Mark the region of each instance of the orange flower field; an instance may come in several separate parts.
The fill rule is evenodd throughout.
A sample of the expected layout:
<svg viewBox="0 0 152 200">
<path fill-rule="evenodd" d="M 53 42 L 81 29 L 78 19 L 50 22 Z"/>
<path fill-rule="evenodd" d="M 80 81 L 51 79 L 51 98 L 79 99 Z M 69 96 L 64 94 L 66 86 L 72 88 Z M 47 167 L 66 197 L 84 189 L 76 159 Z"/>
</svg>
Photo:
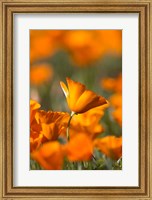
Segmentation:
<svg viewBox="0 0 152 200">
<path fill-rule="evenodd" d="M 30 170 L 122 170 L 122 75 L 122 30 L 30 30 L 30 123 Z"/>
</svg>

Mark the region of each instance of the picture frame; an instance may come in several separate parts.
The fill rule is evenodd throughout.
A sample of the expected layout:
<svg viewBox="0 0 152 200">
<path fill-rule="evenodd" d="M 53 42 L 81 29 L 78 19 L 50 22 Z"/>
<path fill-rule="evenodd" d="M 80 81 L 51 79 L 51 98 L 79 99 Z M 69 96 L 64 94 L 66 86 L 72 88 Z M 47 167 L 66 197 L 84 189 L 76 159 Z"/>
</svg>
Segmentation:
<svg viewBox="0 0 152 200">
<path fill-rule="evenodd" d="M 28 198 L 33 199 L 79 199 L 136 199 L 152 199 L 152 156 L 151 149 L 152 151 L 151 126 L 152 122 L 151 109 L 151 87 L 152 71 L 151 67 L 152 61 L 151 50 L 152 46 L 151 37 L 152 25 L 151 20 L 152 14 L 151 10 L 152 6 L 152 1 L 150 0 L 135 1 L 125 0 L 116 0 L 110 1 L 98 0 L 92 1 L 88 0 L 84 2 L 80 0 L 68 1 L 46 0 L 48 1 L 34 0 L 29 1 L 21 0 L 23 1 L 13 0 L 11 1 L 3 0 L 0 3 L 1 14 L 0 33 L 1 42 L 0 59 L 0 76 L 1 84 L 0 82 L 1 100 L 1 118 L 0 151 L 1 155 L 0 164 L 0 176 L 1 180 L 0 195 L 1 199 L 24 199 Z M 14 120 L 13 109 L 14 99 L 13 101 L 14 93 L 13 94 L 14 89 L 13 80 L 14 76 L 13 57 L 13 46 L 15 45 L 13 42 L 13 15 L 17 13 L 94 13 L 139 13 L 139 186 L 137 187 L 13 187 L 13 171 L 14 167 L 13 158 L 13 124 Z"/>
</svg>

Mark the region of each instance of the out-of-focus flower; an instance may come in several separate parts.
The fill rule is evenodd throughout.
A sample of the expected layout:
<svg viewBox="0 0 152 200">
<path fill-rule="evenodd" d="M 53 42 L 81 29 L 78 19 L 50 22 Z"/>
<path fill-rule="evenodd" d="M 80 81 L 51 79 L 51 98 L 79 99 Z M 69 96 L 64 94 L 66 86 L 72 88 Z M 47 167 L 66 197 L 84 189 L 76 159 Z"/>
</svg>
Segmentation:
<svg viewBox="0 0 152 200">
<path fill-rule="evenodd" d="M 81 114 L 75 115 L 73 117 L 71 121 L 70 128 L 70 135 L 77 134 L 79 132 L 83 132 L 88 135 L 91 139 L 93 139 L 99 134 L 103 131 L 103 128 L 101 124 L 99 123 L 104 114 L 104 110 L 108 107 L 108 104 L 104 104 L 103 106 L 96 107 L 87 111 L 87 112 Z"/>
<path fill-rule="evenodd" d="M 120 93 L 114 93 L 109 99 L 110 104 L 115 108 L 123 107 L 122 106 L 122 94 Z"/>
<path fill-rule="evenodd" d="M 102 153 L 111 158 L 115 160 L 119 159 L 122 155 L 122 137 L 116 138 L 118 137 L 112 136 L 107 136 L 105 137 L 96 139 L 95 141 L 94 139 L 94 146 L 99 149 Z"/>
<path fill-rule="evenodd" d="M 103 43 L 99 43 L 102 44 L 104 46 L 106 54 L 107 53 L 123 54 L 122 53 L 122 31 L 120 30 L 99 30 L 100 39 L 99 40 Z"/>
<path fill-rule="evenodd" d="M 65 30 L 31 30 L 30 33 L 30 62 L 32 63 L 35 61 L 51 56 L 55 53 L 57 49 L 62 48 L 67 50 L 71 55 L 73 59 L 78 65 L 82 67 L 87 66 L 91 63 L 97 60 L 107 53 L 111 53 L 120 54 L 122 53 L 122 31 L 120 30 Z"/>
<path fill-rule="evenodd" d="M 100 58 L 107 53 L 112 53 L 121 54 L 122 46 L 122 34 L 121 36 L 122 31 L 120 30 L 100 30 L 102 31 L 94 30 L 76 30 L 74 31 L 66 31 L 64 35 L 64 37 L 62 37 L 63 46 L 69 51 L 73 59 L 78 65 L 79 66 L 84 67 Z"/>
<path fill-rule="evenodd" d="M 115 93 L 110 97 L 109 101 L 113 107 L 115 109 L 112 111 L 112 115 L 113 117 L 121 127 L 122 125 L 122 94 L 120 93 Z"/>
<path fill-rule="evenodd" d="M 112 91 L 120 93 L 122 92 L 122 75 L 120 75 L 116 78 L 106 78 L 101 80 L 101 86 L 106 90 Z"/>
<path fill-rule="evenodd" d="M 106 90 L 114 92 L 111 96 L 110 95 L 109 101 L 111 105 L 114 109 L 112 112 L 112 114 L 113 118 L 117 121 L 120 126 L 122 126 L 122 76 L 120 73 L 119 76 L 115 78 L 106 78 L 102 80 L 101 81 L 101 86 Z"/>
<path fill-rule="evenodd" d="M 58 47 L 58 43 L 59 45 L 61 35 L 65 32 L 63 31 L 51 30 L 31 30 L 30 33 L 30 63 L 32 63 L 38 60 L 48 57 L 52 56 L 55 52 Z"/>
<path fill-rule="evenodd" d="M 41 59 L 48 56 L 52 55 L 52 54 L 54 51 L 55 46 L 54 45 L 54 41 L 52 44 L 52 39 L 49 35 L 48 32 L 43 30 L 44 31 L 32 30 L 30 32 L 30 62 L 32 62 L 36 60 Z"/>
<path fill-rule="evenodd" d="M 73 136 L 68 143 L 63 146 L 63 150 L 65 155 L 67 156 L 68 160 L 73 161 L 85 161 L 90 160 L 93 152 L 93 145 L 92 141 L 86 134 L 82 133 L 78 133 L 78 134 Z"/>
<path fill-rule="evenodd" d="M 68 89 L 67 86 L 62 82 L 60 82 L 61 87 L 66 97 L 68 105 L 71 111 L 75 112 L 76 113 L 83 113 L 89 110 L 90 109 L 106 104 L 107 104 L 107 102 L 105 98 L 101 96 L 99 96 L 90 90 L 87 90 L 85 86 L 86 85 L 80 84 L 82 83 L 76 82 L 74 81 L 69 78 L 66 78 L 66 80 L 68 85 Z"/>
<path fill-rule="evenodd" d="M 47 64 L 39 64 L 31 66 L 30 71 L 30 81 L 32 85 L 36 85 L 38 86 L 45 83 L 49 82 L 52 78 L 53 74 L 53 70 L 51 66 Z"/>
<path fill-rule="evenodd" d="M 63 153 L 61 145 L 56 141 L 52 142 L 48 142 L 44 144 L 37 150 L 32 152 L 31 157 L 39 163 L 44 169 L 49 170 L 58 170 L 62 169 L 63 161 Z"/>
<path fill-rule="evenodd" d="M 122 125 L 122 108 L 120 107 L 116 109 L 112 112 L 112 114 L 114 118 L 118 123 L 121 127 Z"/>
</svg>

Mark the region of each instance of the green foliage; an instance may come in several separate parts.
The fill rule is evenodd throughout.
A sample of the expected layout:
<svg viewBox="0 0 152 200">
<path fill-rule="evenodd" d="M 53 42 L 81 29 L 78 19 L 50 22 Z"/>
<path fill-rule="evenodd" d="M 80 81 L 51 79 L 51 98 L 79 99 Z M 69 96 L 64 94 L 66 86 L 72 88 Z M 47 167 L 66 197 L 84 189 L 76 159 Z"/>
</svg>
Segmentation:
<svg viewBox="0 0 152 200">
<path fill-rule="evenodd" d="M 30 170 L 42 170 L 42 167 L 34 160 L 30 159 Z"/>
</svg>

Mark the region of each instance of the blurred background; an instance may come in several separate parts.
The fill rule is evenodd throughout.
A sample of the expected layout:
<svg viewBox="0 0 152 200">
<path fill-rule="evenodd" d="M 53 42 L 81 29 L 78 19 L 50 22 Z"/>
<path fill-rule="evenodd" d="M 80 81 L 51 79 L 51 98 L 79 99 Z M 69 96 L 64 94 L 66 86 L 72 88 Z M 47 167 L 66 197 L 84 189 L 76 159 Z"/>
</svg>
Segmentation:
<svg viewBox="0 0 152 200">
<path fill-rule="evenodd" d="M 38 101 L 41 105 L 41 109 L 56 111 L 63 111 L 70 112 L 62 90 L 59 83 L 61 81 L 66 82 L 66 77 L 70 77 L 73 81 L 78 81 L 86 85 L 87 88 L 108 99 L 110 106 L 106 110 L 101 122 L 104 129 L 104 133 L 102 133 L 102 137 L 106 135 L 110 135 L 121 136 L 122 132 L 122 30 L 30 30 L 30 93 L 31 99 Z"/>
</svg>

